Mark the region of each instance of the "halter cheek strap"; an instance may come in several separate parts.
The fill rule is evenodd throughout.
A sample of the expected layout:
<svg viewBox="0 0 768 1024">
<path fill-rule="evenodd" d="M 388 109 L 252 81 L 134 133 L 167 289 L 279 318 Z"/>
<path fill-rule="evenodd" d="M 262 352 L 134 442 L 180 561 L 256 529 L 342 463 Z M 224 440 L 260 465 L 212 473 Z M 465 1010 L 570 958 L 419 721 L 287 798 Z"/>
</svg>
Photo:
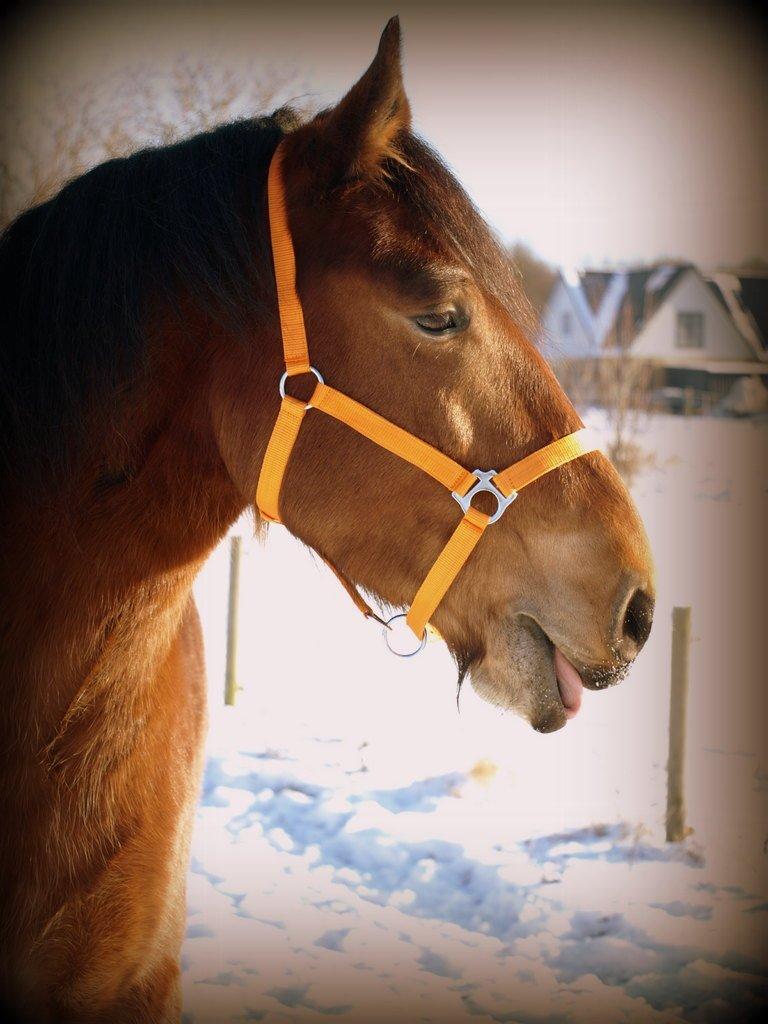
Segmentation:
<svg viewBox="0 0 768 1024">
<path fill-rule="evenodd" d="M 264 456 L 257 489 L 256 502 L 262 517 L 272 522 L 280 522 L 279 502 L 284 476 L 304 418 L 310 409 L 317 409 L 433 477 L 449 491 L 465 513 L 416 593 L 405 619 L 423 647 L 431 616 L 488 527 L 499 519 L 524 487 L 553 470 L 597 448 L 583 429 L 552 442 L 501 472 L 476 470 L 471 472 L 434 447 L 328 385 L 310 362 L 303 313 L 296 287 L 295 256 L 287 218 L 282 171 L 282 144 L 273 155 L 268 174 L 268 210 L 281 330 L 286 368 L 280 382 L 281 407 Z M 318 380 L 308 404 L 287 395 L 285 385 L 290 376 L 312 373 Z M 379 620 L 352 584 L 332 563 L 328 563 L 363 613 Z M 471 506 L 475 494 L 489 491 L 497 500 L 497 510 L 490 516 Z"/>
</svg>

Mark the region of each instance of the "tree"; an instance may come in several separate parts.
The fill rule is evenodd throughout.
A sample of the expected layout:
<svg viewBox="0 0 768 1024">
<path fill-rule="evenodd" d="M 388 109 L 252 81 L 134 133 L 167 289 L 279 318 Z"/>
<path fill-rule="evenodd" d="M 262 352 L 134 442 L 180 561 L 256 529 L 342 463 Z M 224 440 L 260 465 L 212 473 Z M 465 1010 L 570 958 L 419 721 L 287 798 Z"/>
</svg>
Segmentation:
<svg viewBox="0 0 768 1024">
<path fill-rule="evenodd" d="M 523 243 L 517 242 L 510 248 L 510 255 L 520 277 L 523 289 L 535 312 L 538 320 L 540 320 L 557 276 L 556 270 L 546 262 L 534 254 L 532 250 Z"/>
<path fill-rule="evenodd" d="M 26 207 L 49 198 L 67 181 L 107 159 L 124 156 L 144 146 L 165 144 L 233 119 L 266 113 L 286 100 L 293 75 L 248 66 L 237 70 L 181 55 L 168 69 L 132 65 L 111 72 L 106 80 L 50 80 L 40 83 L 32 101 L 14 94 L 13 88 L 6 90 L 0 117 L 0 229 Z"/>
</svg>

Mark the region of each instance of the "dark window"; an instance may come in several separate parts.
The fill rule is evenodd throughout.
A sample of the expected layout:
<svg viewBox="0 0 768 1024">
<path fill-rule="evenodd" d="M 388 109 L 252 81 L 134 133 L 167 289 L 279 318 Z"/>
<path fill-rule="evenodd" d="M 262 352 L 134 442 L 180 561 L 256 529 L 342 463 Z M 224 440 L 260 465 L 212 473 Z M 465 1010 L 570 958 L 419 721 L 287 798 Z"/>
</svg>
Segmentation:
<svg viewBox="0 0 768 1024">
<path fill-rule="evenodd" d="M 677 312 L 676 336 L 675 341 L 677 347 L 684 348 L 704 348 L 704 314 L 699 312 Z"/>
</svg>

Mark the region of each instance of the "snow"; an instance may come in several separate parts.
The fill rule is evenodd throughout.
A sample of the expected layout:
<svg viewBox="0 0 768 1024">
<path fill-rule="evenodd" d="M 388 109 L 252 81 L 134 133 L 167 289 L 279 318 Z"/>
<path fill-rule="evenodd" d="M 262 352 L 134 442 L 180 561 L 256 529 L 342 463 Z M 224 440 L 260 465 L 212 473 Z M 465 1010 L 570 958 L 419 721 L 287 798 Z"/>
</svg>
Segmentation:
<svg viewBox="0 0 768 1024">
<path fill-rule="evenodd" d="M 765 414 L 768 410 L 768 390 L 759 376 L 743 376 L 736 379 L 720 404 L 720 409 L 739 415 L 750 415 Z"/>
<path fill-rule="evenodd" d="M 659 565 L 659 603 L 653 635 L 626 683 L 605 693 L 587 694 L 580 716 L 560 733 L 546 736 L 484 704 L 465 686 L 457 713 L 453 664 L 439 642 L 408 662 L 388 656 L 376 629 L 362 620 L 328 571 L 282 530 L 273 529 L 265 547 L 246 540 L 242 573 L 238 704 L 222 707 L 228 550 L 222 545 L 203 570 L 196 591 L 206 633 L 211 712 L 207 765 L 193 841 L 182 974 L 185 1021 L 197 1024 L 236 1021 L 456 1022 L 745 1021 L 768 1007 L 768 963 L 764 942 L 768 897 L 764 850 L 768 780 L 760 651 L 757 647 L 765 601 L 766 426 L 747 422 L 656 417 L 640 425 L 638 439 L 656 458 L 634 488 Z M 691 603 L 694 625 L 686 782 L 690 837 L 682 844 L 665 844 L 663 831 L 671 606 Z M 588 426 L 605 431 L 603 417 L 593 411 Z"/>
<path fill-rule="evenodd" d="M 594 342 L 595 348 L 598 352 L 604 348 L 607 335 L 615 323 L 620 307 L 629 286 L 629 275 L 625 272 L 621 271 L 613 274 L 602 298 L 598 310 L 594 317 Z"/>
</svg>

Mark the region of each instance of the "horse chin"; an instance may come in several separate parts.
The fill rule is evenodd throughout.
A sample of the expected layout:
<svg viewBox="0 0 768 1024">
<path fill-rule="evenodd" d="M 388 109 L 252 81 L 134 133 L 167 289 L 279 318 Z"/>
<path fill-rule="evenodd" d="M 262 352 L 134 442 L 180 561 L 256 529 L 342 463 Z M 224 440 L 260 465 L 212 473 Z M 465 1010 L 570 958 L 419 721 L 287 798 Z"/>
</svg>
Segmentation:
<svg viewBox="0 0 768 1024">
<path fill-rule="evenodd" d="M 470 667 L 469 675 L 473 688 L 481 698 L 494 705 L 515 713 L 527 720 L 535 730 L 544 733 L 557 731 L 567 723 L 568 715 L 560 694 L 555 668 L 553 644 L 538 624 L 528 616 L 520 615 L 505 622 L 503 631 L 493 637 L 493 644 L 488 644 L 485 654 Z"/>
</svg>

